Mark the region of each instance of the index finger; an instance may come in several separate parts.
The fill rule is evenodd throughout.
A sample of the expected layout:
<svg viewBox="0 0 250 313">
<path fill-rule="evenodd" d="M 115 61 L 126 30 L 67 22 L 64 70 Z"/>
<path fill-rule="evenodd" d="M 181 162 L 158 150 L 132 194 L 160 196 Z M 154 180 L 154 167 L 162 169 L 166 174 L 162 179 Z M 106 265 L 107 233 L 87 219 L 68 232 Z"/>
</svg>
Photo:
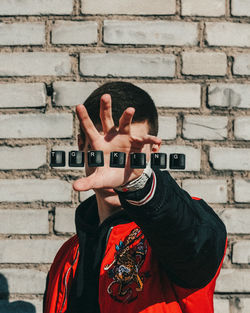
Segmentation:
<svg viewBox="0 0 250 313">
<path fill-rule="evenodd" d="M 103 94 L 100 100 L 100 117 L 104 134 L 105 134 L 111 130 L 114 126 L 114 122 L 112 116 L 111 100 L 111 96 L 108 94 Z"/>
<path fill-rule="evenodd" d="M 82 104 L 80 104 L 76 106 L 76 111 L 80 124 L 80 126 L 88 137 L 89 137 L 90 141 L 92 142 L 96 140 L 100 137 L 100 135 L 95 126 L 90 118 L 86 109 L 84 105 Z"/>
</svg>

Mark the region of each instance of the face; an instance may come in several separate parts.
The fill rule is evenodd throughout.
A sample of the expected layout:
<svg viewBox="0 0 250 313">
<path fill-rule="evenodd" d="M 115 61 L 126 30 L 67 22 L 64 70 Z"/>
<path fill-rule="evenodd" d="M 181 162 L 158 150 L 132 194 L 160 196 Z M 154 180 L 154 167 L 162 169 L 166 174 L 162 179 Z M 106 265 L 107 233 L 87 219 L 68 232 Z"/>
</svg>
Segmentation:
<svg viewBox="0 0 250 313">
<path fill-rule="evenodd" d="M 140 135 L 147 135 L 149 130 L 148 121 L 143 121 L 145 122 L 140 122 L 132 123 L 131 126 L 131 135 L 137 136 Z M 156 145 L 153 145 L 147 144 L 143 146 L 142 152 L 147 154 L 146 155 L 147 162 L 149 162 L 150 158 L 150 154 L 159 151 L 160 146 Z M 86 139 L 84 144 L 81 137 L 79 133 L 78 138 L 78 144 L 79 150 L 84 152 L 86 157 L 88 151 L 92 149 L 87 137 L 85 137 Z M 85 161 L 85 166 L 86 176 L 87 176 L 91 175 L 94 171 L 95 169 L 91 167 L 88 167 L 87 161 L 86 163 Z M 96 127 L 98 131 L 102 136 L 103 134 L 102 127 L 98 124 Z M 110 188 L 106 188 L 104 191 L 106 190 L 107 192 L 116 193 Z"/>
</svg>

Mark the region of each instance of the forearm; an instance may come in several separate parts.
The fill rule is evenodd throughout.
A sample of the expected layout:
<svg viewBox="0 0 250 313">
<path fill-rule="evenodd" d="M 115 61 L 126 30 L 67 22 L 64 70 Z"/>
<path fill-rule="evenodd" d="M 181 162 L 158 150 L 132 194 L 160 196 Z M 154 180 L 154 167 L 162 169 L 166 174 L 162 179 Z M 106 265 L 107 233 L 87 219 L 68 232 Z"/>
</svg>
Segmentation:
<svg viewBox="0 0 250 313">
<path fill-rule="evenodd" d="M 223 256 L 226 237 L 226 231 L 223 223 L 210 207 L 202 200 L 194 200 L 188 193 L 178 186 L 175 181 L 167 171 L 162 172 L 155 169 L 155 182 L 153 175 L 142 190 L 131 192 L 118 192 L 122 206 L 142 229 L 152 248 L 162 265 L 174 282 L 184 287 L 197 288 L 211 280 L 217 269 Z M 144 202 L 139 200 L 144 198 Z"/>
</svg>

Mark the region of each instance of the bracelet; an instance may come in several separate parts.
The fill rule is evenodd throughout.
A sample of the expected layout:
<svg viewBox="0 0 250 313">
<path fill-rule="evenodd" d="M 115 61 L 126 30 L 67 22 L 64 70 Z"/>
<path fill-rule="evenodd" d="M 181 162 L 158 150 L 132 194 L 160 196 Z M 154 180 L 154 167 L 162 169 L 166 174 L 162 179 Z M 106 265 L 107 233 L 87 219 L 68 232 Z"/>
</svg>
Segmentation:
<svg viewBox="0 0 250 313">
<path fill-rule="evenodd" d="M 150 163 L 148 162 L 146 167 L 141 175 L 137 178 L 124 185 L 113 188 L 118 191 L 124 192 L 131 191 L 135 191 L 143 188 L 148 180 L 151 176 L 152 172 L 152 168 L 150 167 Z"/>
</svg>

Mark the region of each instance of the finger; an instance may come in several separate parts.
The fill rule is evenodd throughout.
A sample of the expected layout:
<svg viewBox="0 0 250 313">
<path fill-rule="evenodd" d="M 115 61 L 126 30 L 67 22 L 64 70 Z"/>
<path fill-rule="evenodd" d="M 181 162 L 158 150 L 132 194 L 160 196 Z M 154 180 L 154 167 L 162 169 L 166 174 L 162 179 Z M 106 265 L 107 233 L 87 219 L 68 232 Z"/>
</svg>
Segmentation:
<svg viewBox="0 0 250 313">
<path fill-rule="evenodd" d="M 94 173 L 87 177 L 81 178 L 77 180 L 73 183 L 73 189 L 76 191 L 86 191 L 94 188 L 94 182 L 95 182 L 93 178 L 95 177 L 95 173 Z"/>
<path fill-rule="evenodd" d="M 124 134 L 130 134 L 131 128 L 131 124 L 135 110 L 133 107 L 128 107 L 123 113 L 119 120 L 119 133 Z"/>
<path fill-rule="evenodd" d="M 141 137 L 131 136 L 132 142 L 146 144 L 161 144 L 162 140 L 159 138 L 155 136 L 151 135 L 146 135 Z"/>
<path fill-rule="evenodd" d="M 86 109 L 84 105 L 80 104 L 76 106 L 76 111 L 80 124 L 80 126 L 84 132 L 89 138 L 91 142 L 95 141 L 96 140 L 100 137 L 100 135 L 95 126 L 90 118 Z"/>
<path fill-rule="evenodd" d="M 105 134 L 111 130 L 114 126 L 114 122 L 112 116 L 112 112 L 111 97 L 109 94 L 105 94 L 101 97 L 100 102 L 100 117 L 104 134 Z"/>
</svg>

